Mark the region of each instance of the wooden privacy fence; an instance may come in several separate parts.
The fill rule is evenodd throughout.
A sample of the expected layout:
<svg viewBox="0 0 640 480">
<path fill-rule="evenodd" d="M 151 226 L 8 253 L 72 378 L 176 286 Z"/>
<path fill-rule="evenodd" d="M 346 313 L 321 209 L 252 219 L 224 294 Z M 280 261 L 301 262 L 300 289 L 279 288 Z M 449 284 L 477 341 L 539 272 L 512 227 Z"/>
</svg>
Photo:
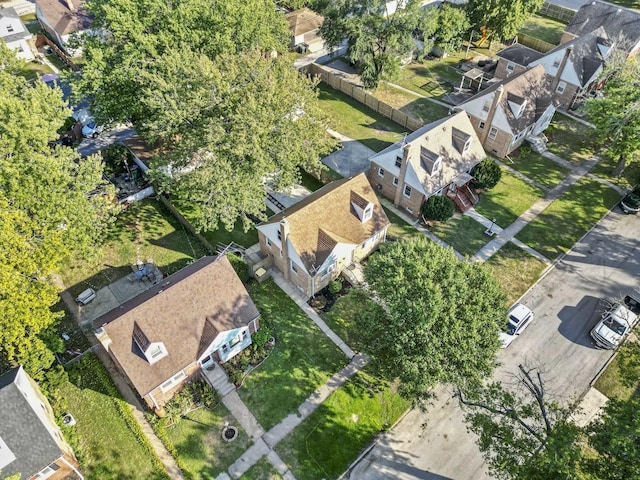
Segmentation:
<svg viewBox="0 0 640 480">
<path fill-rule="evenodd" d="M 539 39 L 519 32 L 515 38 L 515 42 L 525 46 L 542 53 L 546 53 L 556 47 L 556 45 L 543 41 Z"/>
<path fill-rule="evenodd" d="M 544 2 L 539 12 L 540 13 L 564 23 L 569 23 L 577 11 L 570 9 L 566 8 L 546 2 Z"/>
<path fill-rule="evenodd" d="M 360 87 L 332 73 L 321 65 L 315 64 L 310 64 L 307 69 L 307 74 L 313 77 L 318 77 L 321 81 L 353 98 L 357 101 L 397 123 L 407 129 L 413 131 L 423 126 L 423 122 L 404 113 L 379 100 L 370 94 L 366 92 Z"/>
<path fill-rule="evenodd" d="M 63 50 L 59 48 L 57 44 L 55 43 L 44 34 L 37 34 L 35 42 L 37 48 L 46 45 L 48 45 L 55 53 L 70 69 L 74 71 L 78 71 L 80 69 Z"/>
</svg>

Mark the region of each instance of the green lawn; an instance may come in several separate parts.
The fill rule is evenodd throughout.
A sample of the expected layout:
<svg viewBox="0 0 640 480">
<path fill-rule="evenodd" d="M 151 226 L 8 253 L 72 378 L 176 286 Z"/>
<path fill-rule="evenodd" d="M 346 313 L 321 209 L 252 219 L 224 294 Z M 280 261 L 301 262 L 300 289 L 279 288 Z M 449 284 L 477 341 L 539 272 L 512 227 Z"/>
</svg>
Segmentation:
<svg viewBox="0 0 640 480">
<path fill-rule="evenodd" d="M 493 188 L 480 195 L 480 202 L 474 207 L 478 212 L 490 220 L 495 219 L 498 226 L 505 228 L 515 221 L 518 217 L 538 200 L 544 196 L 544 192 L 515 176 L 503 168 L 500 182 Z"/>
<path fill-rule="evenodd" d="M 552 44 L 556 45 L 560 44 L 560 40 L 566 24 L 545 16 L 537 14 L 534 14 L 525 24 L 523 28 L 519 32 Z"/>
<path fill-rule="evenodd" d="M 409 240 L 424 235 L 417 230 L 414 226 L 409 224 L 388 209 L 383 207 L 386 214 L 391 224 L 387 232 L 387 241 L 396 240 Z"/>
<path fill-rule="evenodd" d="M 612 0 L 611 3 L 625 7 L 640 10 L 640 0 Z"/>
<path fill-rule="evenodd" d="M 162 272 L 170 274 L 175 272 L 193 261 L 207 254 L 206 250 L 198 239 L 187 231 L 160 202 L 152 199 L 147 199 L 133 203 L 127 211 L 122 212 L 104 235 L 101 250 L 95 258 L 87 261 L 77 261 L 61 271 L 65 284 L 74 296 L 88 287 L 99 289 L 130 273 L 130 266 L 138 260 L 145 261 L 152 259 Z"/>
<path fill-rule="evenodd" d="M 637 381 L 640 376 L 640 350 L 637 343 L 633 344 L 628 340 L 626 344 L 621 347 L 613 361 L 607 367 L 603 373 L 594 384 L 595 388 L 609 398 L 621 400 L 628 400 L 635 393 L 640 394 L 640 386 Z M 635 382 L 631 381 L 624 381 L 624 377 L 635 378 Z"/>
<path fill-rule="evenodd" d="M 530 286 L 534 284 L 539 277 L 546 266 L 545 264 L 525 251 L 508 241 L 496 254 L 491 257 L 485 263 L 491 270 L 502 286 L 507 296 L 508 305 L 512 304 L 525 293 Z"/>
<path fill-rule="evenodd" d="M 358 329 L 355 324 L 354 319 L 356 314 L 362 307 L 357 298 L 349 294 L 339 298 L 327 313 L 323 314 L 322 317 L 326 324 L 350 347 L 356 351 L 361 350 L 360 341 L 360 337 L 358 333 Z"/>
<path fill-rule="evenodd" d="M 240 477 L 240 480 L 283 480 L 283 478 L 277 471 L 265 456 L 264 456 Z"/>
<path fill-rule="evenodd" d="M 441 239 L 463 255 L 472 256 L 491 239 L 483 233 L 487 228 L 467 215 L 461 216 L 453 217 L 444 223 L 439 223 L 429 229 Z"/>
<path fill-rule="evenodd" d="M 382 82 L 373 94 L 376 98 L 380 100 L 425 124 L 438 120 L 448 115 L 448 108 L 412 94 L 403 91 Z"/>
<path fill-rule="evenodd" d="M 462 50 L 442 59 L 426 59 L 421 62 L 412 63 L 403 67 L 399 74 L 398 78 L 393 82 L 422 95 L 434 98 L 438 98 L 451 91 L 453 85 L 459 85 L 461 80 L 462 73 L 459 69 L 460 61 L 465 58 L 466 51 Z"/>
<path fill-rule="evenodd" d="M 637 153 L 634 159 L 628 161 L 626 166 L 622 173 L 622 175 L 618 177 L 613 177 L 613 171 L 617 165 L 617 161 L 607 158 L 605 158 L 592 168 L 590 172 L 623 188 L 631 188 L 640 182 L 640 153 Z"/>
<path fill-rule="evenodd" d="M 594 130 L 573 119 L 556 112 L 553 120 L 550 125 L 544 133 L 549 139 L 548 146 L 549 150 L 564 159 L 576 163 L 580 163 L 592 157 L 595 153 L 597 147 L 594 137 Z"/>
<path fill-rule="evenodd" d="M 555 162 L 537 153 L 530 150 L 527 154 L 518 154 L 509 158 L 513 161 L 503 160 L 506 164 L 519 171 L 531 179 L 549 188 L 552 188 L 559 184 L 568 174 L 569 170 Z"/>
<path fill-rule="evenodd" d="M 28 80 L 34 80 L 39 78 L 43 75 L 50 73 L 54 73 L 52 69 L 48 65 L 42 64 L 36 61 L 25 62 L 24 68 L 21 69 L 20 74 L 22 76 Z"/>
<path fill-rule="evenodd" d="M 324 186 L 323 182 L 315 176 L 309 173 L 304 170 L 300 169 L 301 179 L 301 184 L 311 192 L 315 191 Z"/>
<path fill-rule="evenodd" d="M 252 443 L 250 438 L 239 425 L 237 421 L 224 405 L 220 404 L 213 409 L 201 408 L 191 412 L 176 424 L 165 428 L 162 423 L 157 428 L 161 430 L 165 441 L 169 441 L 169 451 L 173 451 L 180 467 L 186 475 L 187 479 L 197 480 L 212 479 L 228 469 Z M 238 428 L 238 437 L 232 442 L 227 442 L 222 439 L 221 433 L 226 422 Z"/>
<path fill-rule="evenodd" d="M 55 66 L 60 70 L 63 70 L 68 68 L 66 64 L 54 53 L 49 55 L 46 58 Z"/>
<path fill-rule="evenodd" d="M 312 393 L 347 363 L 347 358 L 321 331 L 306 315 L 271 279 L 260 284 L 254 282 L 247 288 L 261 315 L 261 324 L 273 330 L 276 341 L 276 345 L 267 360 L 247 377 L 243 385 L 237 392 L 265 430 L 269 430 L 289 414 L 297 412 L 297 408 Z"/>
<path fill-rule="evenodd" d="M 314 412 L 288 436 L 276 446 L 276 450 L 298 480 L 310 480 L 336 478 L 343 472 L 363 448 L 368 445 L 375 435 L 393 425 L 409 406 L 408 402 L 401 399 L 388 384 L 362 370 L 333 394 Z"/>
<path fill-rule="evenodd" d="M 378 152 L 401 139 L 406 130 L 401 126 L 374 111 L 347 95 L 328 86 L 321 82 L 318 86 L 319 94 L 319 102 L 322 109 L 329 115 L 331 128 L 342 134 L 359 141 L 373 150 Z"/>
<path fill-rule="evenodd" d="M 609 209 L 619 201 L 620 197 L 616 191 L 598 181 L 585 177 L 575 184 L 522 230 L 516 237 L 551 260 L 570 249 L 583 235 L 606 214 Z"/>
<path fill-rule="evenodd" d="M 61 400 L 52 402 L 57 415 L 69 412 L 73 415 L 77 423 L 71 430 L 63 429 L 80 462 L 81 468 L 87 479 L 114 480 L 126 479 L 131 480 L 168 479 L 168 477 L 132 414 L 129 405 L 123 400 L 104 367 L 95 355 L 90 354 L 68 368 L 69 380 L 61 386 L 60 395 Z"/>
<path fill-rule="evenodd" d="M 36 22 L 37 20 L 35 12 L 33 13 L 28 13 L 20 16 L 21 21 L 26 24 L 27 23 L 32 22 Z"/>
</svg>

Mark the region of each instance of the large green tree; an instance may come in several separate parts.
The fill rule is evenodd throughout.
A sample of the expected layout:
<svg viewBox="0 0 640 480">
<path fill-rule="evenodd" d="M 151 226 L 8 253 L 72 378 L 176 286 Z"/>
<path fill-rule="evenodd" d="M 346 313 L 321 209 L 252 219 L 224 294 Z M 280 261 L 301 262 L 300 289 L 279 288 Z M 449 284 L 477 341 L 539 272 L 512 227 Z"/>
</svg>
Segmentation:
<svg viewBox="0 0 640 480">
<path fill-rule="evenodd" d="M 604 151 L 606 156 L 616 162 L 613 174 L 620 177 L 628 163 L 640 149 L 640 63 L 635 58 L 630 60 L 616 58 L 605 71 L 602 78 L 606 82 L 602 90 L 602 96 L 587 100 L 585 106 L 589 119 L 596 127 L 595 133 L 600 142 L 607 147 Z"/>
<path fill-rule="evenodd" d="M 338 46 L 346 39 L 348 43 L 348 55 L 352 62 L 357 64 L 364 85 L 368 88 L 375 88 L 383 77 L 394 75 L 400 66 L 401 60 L 411 55 L 415 47 L 413 36 L 414 30 L 429 22 L 425 16 L 436 11 L 429 8 L 427 13 L 421 9 L 420 2 L 416 0 L 400 1 L 396 12 L 389 16 L 388 3 L 384 0 L 331 0 L 317 3 L 317 7 L 325 18 L 320 33 L 328 46 Z"/>
<path fill-rule="evenodd" d="M 96 18 L 96 25 L 108 33 L 101 37 L 89 37 L 84 46 L 86 63 L 76 85 L 80 91 L 93 97 L 95 113 L 103 120 L 121 121 L 130 118 L 149 142 L 157 142 L 165 148 L 155 161 L 152 170 L 161 187 L 179 202 L 188 203 L 196 228 L 215 229 L 222 223 L 230 229 L 243 212 L 263 217 L 265 195 L 268 181 L 277 189 L 284 189 L 299 179 L 299 167 L 312 170 L 322 168 L 318 158 L 332 148 L 333 142 L 326 134 L 326 119 L 318 107 L 314 84 L 293 70 L 291 57 L 287 54 L 288 28 L 283 15 L 277 12 L 273 1 L 242 2 L 238 0 L 220 0 L 213 9 L 209 0 L 178 0 L 168 4 L 162 0 L 93 0 L 89 5 Z"/>
<path fill-rule="evenodd" d="M 30 374 L 37 377 L 40 370 L 52 364 L 53 356 L 41 337 L 59 316 L 50 309 L 57 301 L 56 289 L 51 284 L 50 275 L 72 256 L 88 254 L 109 218 L 111 196 L 89 194 L 98 190 L 108 191 L 102 180 L 102 165 L 96 157 L 79 160 L 77 152 L 67 147 L 50 148 L 48 142 L 57 138 L 57 130 L 70 113 L 63 102 L 61 91 L 50 89 L 43 82 L 30 83 L 18 74 L 21 64 L 4 45 L 0 44 L 0 123 L 0 356 L 4 363 L 23 363 Z"/>
<path fill-rule="evenodd" d="M 472 27 L 481 34 L 479 45 L 483 44 L 488 38 L 495 38 L 496 40 L 509 39 L 513 38 L 535 12 L 539 10 L 544 2 L 544 0 L 469 0 L 466 5 L 467 10 Z"/>
<path fill-rule="evenodd" d="M 370 353 L 383 373 L 390 378 L 400 378 L 400 394 L 418 403 L 429 396 L 428 389 L 439 383 L 448 383 L 460 385 L 477 385 L 494 370 L 495 354 L 499 347 L 498 332 L 504 327 L 505 319 L 504 295 L 498 283 L 483 265 L 458 260 L 451 249 L 441 247 L 426 238 L 419 238 L 411 241 L 382 244 L 380 252 L 369 259 L 364 272 L 369 289 L 364 293 L 374 299 L 365 304 L 358 314 L 358 324 L 365 350 Z"/>
<path fill-rule="evenodd" d="M 444 3 L 439 9 L 437 15 L 437 27 L 433 35 L 434 39 L 434 45 L 440 48 L 445 54 L 451 54 L 459 50 L 470 28 L 470 23 L 465 8 L 460 6 Z"/>
</svg>

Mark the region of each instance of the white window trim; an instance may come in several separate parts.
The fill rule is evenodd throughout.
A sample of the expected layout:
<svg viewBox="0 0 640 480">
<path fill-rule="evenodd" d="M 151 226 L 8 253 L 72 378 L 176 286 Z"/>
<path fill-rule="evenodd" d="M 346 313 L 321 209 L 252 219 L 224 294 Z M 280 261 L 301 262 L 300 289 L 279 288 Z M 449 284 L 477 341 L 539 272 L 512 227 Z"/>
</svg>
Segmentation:
<svg viewBox="0 0 640 480">
<path fill-rule="evenodd" d="M 506 70 L 508 75 L 512 73 L 515 69 L 515 63 L 511 61 L 509 61 L 506 66 Z"/>
<path fill-rule="evenodd" d="M 485 122 L 484 121 L 480 121 L 478 125 L 479 130 L 480 129 L 484 129 L 485 125 Z"/>
<path fill-rule="evenodd" d="M 408 185 L 405 184 L 403 190 L 403 196 L 410 198 L 412 192 L 412 188 Z M 407 193 L 407 189 L 409 189 L 408 195 Z"/>
<path fill-rule="evenodd" d="M 373 210 L 373 205 L 369 203 L 363 212 L 363 220 L 361 221 L 365 222 L 371 219 L 372 218 Z"/>
<path fill-rule="evenodd" d="M 298 272 L 298 271 L 297 267 L 293 261 L 294 260 L 290 260 L 290 268 L 293 273 L 297 274 Z"/>
<path fill-rule="evenodd" d="M 488 134 L 488 138 L 492 140 L 494 140 L 497 138 L 498 130 L 496 127 L 491 127 Z"/>
<path fill-rule="evenodd" d="M 187 377 L 183 370 L 181 370 L 160 385 L 160 388 L 163 393 L 166 393 L 172 389 L 181 381 Z"/>
<path fill-rule="evenodd" d="M 268 247 L 271 247 L 272 245 L 272 244 L 269 238 L 265 236 L 265 242 Z"/>
<path fill-rule="evenodd" d="M 399 182 L 398 178 L 396 177 L 394 177 L 392 182 L 394 186 L 397 186 Z"/>
<path fill-rule="evenodd" d="M 402 164 L 402 158 L 396 156 L 395 165 L 397 168 L 401 168 Z"/>
<path fill-rule="evenodd" d="M 385 170 L 383 168 L 379 167 L 378 170 L 378 176 L 382 178 L 384 178 Z"/>
<path fill-rule="evenodd" d="M 487 100 L 486 100 L 483 105 L 482 110 L 484 112 L 489 112 L 491 105 L 489 101 Z"/>
<path fill-rule="evenodd" d="M 560 94 L 564 93 L 564 92 L 566 89 L 567 83 L 564 81 L 560 81 L 556 89 L 556 92 Z"/>
</svg>

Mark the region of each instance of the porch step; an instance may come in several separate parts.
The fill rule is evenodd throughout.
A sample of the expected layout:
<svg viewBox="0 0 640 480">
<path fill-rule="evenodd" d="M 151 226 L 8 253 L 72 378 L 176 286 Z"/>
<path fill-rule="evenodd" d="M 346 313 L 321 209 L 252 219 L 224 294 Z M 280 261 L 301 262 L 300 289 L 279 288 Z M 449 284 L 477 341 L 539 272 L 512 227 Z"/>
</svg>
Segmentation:
<svg viewBox="0 0 640 480">
<path fill-rule="evenodd" d="M 208 383 L 223 397 L 229 393 L 235 390 L 235 386 L 229 381 L 227 376 L 223 369 L 216 364 L 212 370 L 204 369 L 201 370 L 203 376 Z"/>
<path fill-rule="evenodd" d="M 539 153 L 543 153 L 548 150 L 546 142 L 546 137 L 538 136 L 536 137 L 527 137 L 526 141 L 527 140 L 531 147 L 534 152 Z"/>
</svg>

